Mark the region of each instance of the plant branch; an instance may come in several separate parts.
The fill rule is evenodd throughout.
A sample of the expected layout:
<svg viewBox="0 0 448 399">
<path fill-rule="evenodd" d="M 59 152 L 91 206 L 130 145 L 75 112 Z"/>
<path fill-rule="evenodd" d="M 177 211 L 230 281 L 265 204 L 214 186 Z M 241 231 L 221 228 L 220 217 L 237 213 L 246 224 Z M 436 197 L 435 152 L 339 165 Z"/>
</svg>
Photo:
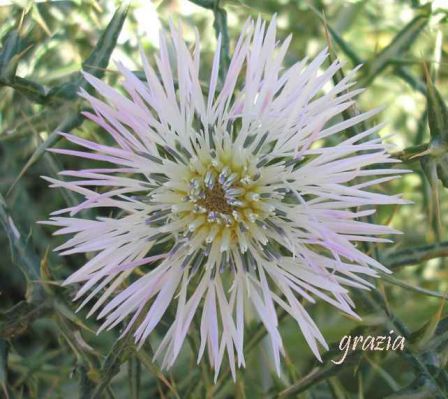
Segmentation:
<svg viewBox="0 0 448 399">
<path fill-rule="evenodd" d="M 439 243 L 424 245 L 424 246 L 409 248 L 403 250 L 397 251 L 393 253 L 386 258 L 384 262 L 387 267 L 391 269 L 397 268 L 402 266 L 413 265 L 432 259 L 437 258 L 444 257 L 448 257 L 448 241 L 444 241 Z"/>
</svg>

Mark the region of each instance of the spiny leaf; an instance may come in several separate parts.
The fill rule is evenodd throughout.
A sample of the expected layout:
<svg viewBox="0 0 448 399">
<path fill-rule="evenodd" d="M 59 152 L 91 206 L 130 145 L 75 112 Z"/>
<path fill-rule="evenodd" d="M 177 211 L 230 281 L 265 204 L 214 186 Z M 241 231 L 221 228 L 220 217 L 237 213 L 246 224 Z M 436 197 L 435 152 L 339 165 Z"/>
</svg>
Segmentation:
<svg viewBox="0 0 448 399">
<path fill-rule="evenodd" d="M 122 28 L 127 15 L 127 4 L 124 4 L 116 10 L 111 20 L 101 35 L 95 47 L 87 58 L 82 64 L 82 70 L 91 74 L 101 79 L 104 75 L 110 59 L 112 52 L 116 46 L 117 40 Z M 80 87 L 91 90 L 88 83 L 80 72 L 76 72 L 68 82 L 54 88 L 49 91 L 49 96 L 56 96 L 68 99 L 75 99 Z"/>
<path fill-rule="evenodd" d="M 329 50 L 329 60 L 330 64 L 336 60 L 336 56 L 334 50 L 333 45 L 330 34 L 329 35 L 330 28 L 325 18 L 323 20 L 325 30 L 325 34 Z M 344 120 L 349 120 L 350 118 L 354 117 L 360 113 L 358 109 L 354 103 L 353 105 L 341 112 Z M 366 124 L 362 123 L 358 125 L 352 126 L 345 130 L 347 137 L 352 137 L 363 130 L 365 130 L 365 125 Z M 333 76 L 333 81 L 335 85 L 336 85 L 345 78 L 344 73 L 341 67 Z M 341 96 L 347 93 L 347 90 L 345 90 L 337 95 Z"/>
<path fill-rule="evenodd" d="M 442 257 L 448 257 L 448 241 L 444 241 L 431 244 L 415 247 L 406 248 L 398 251 L 396 251 L 386 257 L 383 262 L 387 267 L 391 269 L 409 265 L 413 265 L 432 259 Z"/>
<path fill-rule="evenodd" d="M 430 381 L 421 378 L 417 378 L 410 386 L 400 390 L 399 391 L 387 396 L 385 399 L 443 399 L 444 397 L 439 394 L 435 386 L 430 383 Z"/>
<path fill-rule="evenodd" d="M 430 155 L 426 155 L 420 159 L 420 163 L 423 171 L 425 175 L 429 182 L 431 189 L 431 199 L 432 207 L 430 210 L 431 221 L 433 222 L 436 234 L 438 239 L 440 238 L 441 230 L 440 198 L 438 183 L 438 177 L 437 172 L 438 160 Z M 427 150 L 430 151 L 431 147 Z"/>
<path fill-rule="evenodd" d="M 404 53 L 415 40 L 426 25 L 430 14 L 426 8 L 421 14 L 417 16 L 404 27 L 394 38 L 391 43 L 370 61 L 366 65 L 367 73 L 364 79 L 360 83 L 360 87 L 365 87 L 369 85 L 390 62 Z"/>
<path fill-rule="evenodd" d="M 28 99 L 33 102 L 40 104 L 44 104 L 48 101 L 48 97 L 49 93 L 47 88 L 35 82 L 22 78 L 18 76 L 15 76 L 12 82 L 8 82 L 7 85 L 13 87 L 17 91 L 24 95 Z"/>
<path fill-rule="evenodd" d="M 432 359 L 436 357 L 436 354 L 430 351 L 426 351 L 424 355 L 415 352 L 405 345 L 406 358 L 414 369 L 416 373 L 429 383 L 434 389 L 437 395 L 442 395 L 445 390 L 444 385 L 444 381 L 440 382 L 438 378 L 441 373 L 444 380 L 446 372 L 443 370 L 438 369 L 436 374 L 434 371 L 434 366 L 428 363 L 427 359 Z M 358 293 L 359 297 L 363 299 L 374 309 L 381 312 L 384 312 L 387 317 L 386 327 L 392 329 L 409 341 L 411 334 L 408 329 L 398 317 L 392 314 L 385 304 L 384 299 L 381 295 L 378 290 L 374 289 L 370 293 L 360 292 Z"/>
<path fill-rule="evenodd" d="M 180 399 L 179 395 L 172 383 L 167 379 L 156 365 L 152 361 L 150 357 L 144 350 L 139 350 L 136 354 L 138 358 L 146 369 L 149 372 L 153 375 L 170 389 L 175 398 Z M 189 382 L 190 384 L 190 379 Z"/>
<path fill-rule="evenodd" d="M 328 378 L 338 374 L 347 367 L 354 367 L 354 365 L 358 363 L 362 356 L 362 351 L 358 350 L 352 351 L 351 349 L 348 353 L 343 363 L 338 365 L 330 361 L 330 353 L 337 361 L 341 356 L 341 351 L 337 352 L 335 351 L 327 353 L 325 361 L 321 367 L 313 369 L 299 381 L 293 384 L 279 393 L 278 398 L 281 399 L 292 397 L 296 397 L 300 393 L 305 391 L 310 387 Z"/>
<path fill-rule="evenodd" d="M 440 298 L 445 298 L 445 296 L 442 292 L 433 291 L 416 286 L 414 286 L 389 275 L 382 273 L 381 277 L 383 281 L 385 281 L 396 286 L 398 286 L 408 290 L 414 292 L 425 295 Z"/>
<path fill-rule="evenodd" d="M 328 45 L 333 49 L 332 43 L 330 42 L 332 38 L 336 44 L 340 47 L 342 51 L 351 61 L 355 65 L 363 64 L 363 61 L 350 46 L 328 22 L 322 14 L 318 13 L 319 17 L 321 18 L 325 28 L 326 38 Z M 329 38 L 331 34 L 331 39 Z"/>
<path fill-rule="evenodd" d="M 35 304 L 24 301 L 21 301 L 5 312 L 0 314 L 0 337 L 8 339 L 20 335 L 26 331 L 31 323 L 37 318 L 40 317 L 48 312 L 50 308 L 48 302 L 44 301 Z"/>
<path fill-rule="evenodd" d="M 77 364 L 77 369 L 80 374 L 80 393 L 82 393 L 81 398 L 91 398 L 96 385 L 101 379 L 99 370 L 100 366 L 99 356 L 93 349 L 86 344 L 78 329 L 58 311 L 55 319 L 61 336 L 67 344 L 75 356 Z"/>
<path fill-rule="evenodd" d="M 38 161 L 48 148 L 52 147 L 61 137 L 58 132 L 69 132 L 75 128 L 81 125 L 83 121 L 83 117 L 79 112 L 72 110 L 69 114 L 53 132 L 49 135 L 47 139 L 38 146 L 21 171 L 7 192 L 7 197 L 12 191 L 17 183 L 30 167 Z"/>
<path fill-rule="evenodd" d="M 105 30 L 102 34 L 96 46 L 89 56 L 83 64 L 83 69 L 99 78 L 103 77 L 120 32 L 127 14 L 127 5 L 121 5 L 117 10 Z M 80 113 L 72 111 L 49 136 L 35 151 L 22 169 L 18 176 L 8 191 L 8 195 L 12 190 L 20 179 L 33 164 L 44 154 L 45 150 L 55 144 L 60 137 L 57 132 L 69 132 L 82 123 L 83 119 Z M 75 98 L 80 87 L 87 87 L 87 82 L 79 71 L 71 81 L 53 89 L 48 93 L 48 97 L 56 96 L 71 99 Z"/>
<path fill-rule="evenodd" d="M 33 19 L 49 37 L 52 33 L 40 11 L 38 6 L 34 2 L 30 2 L 31 8 L 31 15 Z"/>
<path fill-rule="evenodd" d="M 121 339 L 117 341 L 113 346 L 111 350 L 108 354 L 105 360 L 101 369 L 101 380 L 97 386 L 92 394 L 91 399 L 99 399 L 103 397 L 103 393 L 107 387 L 114 376 L 119 372 L 121 364 L 124 362 L 132 349 L 134 345 L 132 341 L 132 334 L 128 334 L 128 335 Z"/>
<path fill-rule="evenodd" d="M 0 83 L 7 81 L 14 77 L 17 67 L 17 63 L 18 59 L 17 55 L 20 53 L 21 49 L 20 37 L 17 29 L 13 29 L 3 38 L 2 43 L 2 50 L 0 53 Z"/>
<path fill-rule="evenodd" d="M 0 193 L 0 222 L 9 240 L 11 247 L 12 256 L 24 275 L 28 283 L 27 296 L 30 301 L 40 301 L 43 297 L 43 291 L 41 285 L 33 283 L 39 279 L 39 261 L 33 250 L 31 249 L 14 223 L 13 219 L 9 213 L 6 203 L 2 195 Z"/>
<path fill-rule="evenodd" d="M 326 20 L 325 16 L 321 13 L 314 7 L 310 6 L 311 10 L 321 19 L 324 24 L 327 33 L 331 34 L 331 39 L 335 42 L 342 51 L 350 60 L 354 66 L 364 64 L 364 60 L 360 57 L 358 55 L 348 42 L 346 42 L 343 38 Z M 394 68 L 394 73 L 410 85 L 413 89 L 417 90 L 423 94 L 426 94 L 426 89 L 424 83 L 420 80 L 412 75 L 412 73 L 405 67 L 400 65 Z M 395 59 L 391 58 L 390 63 L 394 63 Z M 330 40 L 327 34 L 327 44 Z"/>
<path fill-rule="evenodd" d="M 82 319 L 68 306 L 63 301 L 59 300 L 54 302 L 54 308 L 58 315 L 63 318 L 67 320 L 67 322 L 70 322 L 74 325 L 70 326 L 73 328 L 85 330 L 95 335 L 95 331 L 88 327 Z"/>
<path fill-rule="evenodd" d="M 419 79 L 414 76 L 409 70 L 409 69 L 403 66 L 399 66 L 395 68 L 394 69 L 394 73 L 411 86 L 411 88 L 418 91 L 424 95 L 426 95 L 426 89 L 424 83 Z"/>
<path fill-rule="evenodd" d="M 431 136 L 431 140 L 427 150 L 420 154 L 421 158 L 420 161 L 422 169 L 430 184 L 433 209 L 433 219 L 435 232 L 438 238 L 442 232 L 442 225 L 440 211 L 440 198 L 438 186 L 438 180 L 440 179 L 444 187 L 448 188 L 448 110 L 444 101 L 432 81 L 426 65 L 424 65 L 424 69 L 427 87 L 426 92 L 427 102 L 428 124 Z"/>
<path fill-rule="evenodd" d="M 437 175 L 439 179 L 442 183 L 445 188 L 448 188 L 448 149 L 446 153 L 446 154 L 441 156 L 438 161 L 437 164 Z"/>
<path fill-rule="evenodd" d="M 423 349 L 434 336 L 442 316 L 446 301 L 446 296 L 444 296 L 437 311 L 425 325 L 419 330 L 411 336 L 411 341 L 416 343 L 417 348 Z"/>
<path fill-rule="evenodd" d="M 23 55 L 29 48 L 29 44 L 26 40 L 22 40 L 19 28 L 14 28 L 8 32 L 3 39 L 2 44 L 2 50 L 0 53 L 0 86 L 4 85 L 9 86 L 21 93 L 30 100 L 41 104 L 45 103 L 47 99 L 47 94 L 48 90 L 43 86 L 35 82 L 16 76 L 16 71 L 20 60 Z"/>
<path fill-rule="evenodd" d="M 445 367 L 448 362 L 448 316 L 438 322 L 434 335 L 430 341 L 425 347 L 429 350 L 435 351 L 438 355 L 441 367 Z"/>
<path fill-rule="evenodd" d="M 101 36 L 96 46 L 89 56 L 82 65 L 84 71 L 88 72 L 97 77 L 102 78 L 109 63 L 110 57 L 114 48 L 115 48 L 117 41 L 127 15 L 128 6 L 127 3 L 123 3 L 117 10 Z M 86 85 L 88 83 L 83 79 L 82 85 Z"/>
<path fill-rule="evenodd" d="M 220 64 L 220 78 L 223 83 L 227 72 L 230 61 L 229 52 L 229 38 L 227 24 L 227 14 L 225 10 L 219 6 L 214 9 L 214 24 L 213 24 L 217 37 L 221 34 L 221 41 Z"/>
<path fill-rule="evenodd" d="M 428 123 L 431 136 L 431 154 L 434 156 L 438 156 L 437 152 L 445 153 L 447 151 L 448 141 L 448 110 L 445 103 L 436 87 L 434 86 L 428 70 L 424 63 L 424 68 L 427 86 L 426 95 L 428 108 Z"/>
</svg>

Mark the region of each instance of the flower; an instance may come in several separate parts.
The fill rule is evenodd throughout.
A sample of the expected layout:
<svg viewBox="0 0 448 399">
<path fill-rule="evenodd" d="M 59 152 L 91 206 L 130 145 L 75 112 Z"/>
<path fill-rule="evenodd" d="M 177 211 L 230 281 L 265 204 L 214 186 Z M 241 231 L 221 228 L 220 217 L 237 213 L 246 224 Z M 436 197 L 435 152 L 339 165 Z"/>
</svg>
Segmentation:
<svg viewBox="0 0 448 399">
<path fill-rule="evenodd" d="M 84 74 L 85 78 L 106 101 L 99 100 L 82 89 L 81 96 L 89 102 L 93 110 L 84 114 L 111 135 L 116 145 L 99 144 L 70 134 L 60 133 L 68 140 L 87 150 L 52 149 L 57 153 L 108 163 L 112 167 L 60 172 L 73 180 L 46 179 L 55 187 L 63 187 L 85 197 L 79 205 L 55 212 L 48 223 L 61 228 L 54 234 L 73 234 L 72 238 L 56 249 L 62 255 L 93 253 L 88 262 L 68 278 L 66 284 L 82 283 L 75 299 L 86 296 L 81 305 L 96 301 L 88 315 L 97 312 L 103 323 L 100 330 L 112 328 L 128 320 L 123 335 L 131 330 L 138 345 L 142 345 L 164 316 L 171 324 L 155 355 L 165 367 L 172 367 L 195 317 L 199 313 L 200 336 L 199 362 L 206 348 L 217 378 L 225 353 L 234 377 L 236 365 L 245 365 L 243 349 L 245 319 L 256 318 L 262 322 L 270 339 L 275 367 L 280 373 L 280 358 L 283 348 L 276 311 L 280 308 L 295 319 L 314 355 L 320 359 L 319 345 L 328 348 L 324 338 L 306 310 L 303 302 L 312 303 L 318 298 L 356 318 L 348 292 L 349 287 L 366 288 L 372 285 L 365 278 L 389 271 L 378 262 L 361 251 L 356 243 L 389 241 L 377 235 L 396 233 L 392 228 L 359 220 L 374 213 L 376 205 L 405 203 L 400 197 L 369 191 L 373 185 L 391 180 L 404 171 L 387 167 L 396 160 L 391 159 L 377 134 L 378 125 L 344 139 L 341 133 L 371 118 L 378 110 L 362 113 L 345 120 L 339 116 L 352 105 L 359 89 L 349 91 L 356 69 L 332 87 L 327 86 L 343 64 L 335 60 L 327 70 L 320 71 L 329 54 L 324 50 L 311 62 L 303 60 L 287 68 L 282 65 L 291 37 L 280 43 L 276 41 L 276 23 L 274 17 L 268 26 L 260 19 L 247 21 L 237 42 L 223 84 L 219 86 L 220 37 L 213 61 L 207 95 L 202 88 L 199 77 L 200 49 L 198 36 L 191 52 L 182 38 L 182 32 L 171 24 L 169 34 L 162 32 L 156 72 L 142 53 L 145 81 L 118 63 L 126 95 L 121 94 L 92 75 Z M 74 216 L 84 210 L 103 207 L 118 211 L 113 215 L 92 220 Z M 323 146 L 329 137 L 334 145 Z"/>
</svg>

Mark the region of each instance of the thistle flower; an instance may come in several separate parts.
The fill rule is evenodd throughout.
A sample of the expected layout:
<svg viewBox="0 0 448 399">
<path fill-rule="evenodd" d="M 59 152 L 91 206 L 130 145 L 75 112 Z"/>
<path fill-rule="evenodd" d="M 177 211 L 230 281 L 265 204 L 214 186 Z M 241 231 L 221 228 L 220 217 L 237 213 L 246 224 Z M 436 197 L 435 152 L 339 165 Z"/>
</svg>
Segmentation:
<svg viewBox="0 0 448 399">
<path fill-rule="evenodd" d="M 306 310 L 304 303 L 314 303 L 317 298 L 356 318 L 348 292 L 349 287 L 366 288 L 372 285 L 365 279 L 387 269 L 359 249 L 358 242 L 386 242 L 377 235 L 397 233 L 389 227 L 367 223 L 359 219 L 374 213 L 376 205 L 405 203 L 401 198 L 368 190 L 374 185 L 391 180 L 403 171 L 386 167 L 396 161 L 391 159 L 377 134 L 379 125 L 344 139 L 342 132 L 375 116 L 377 109 L 344 120 L 339 116 L 354 103 L 354 98 L 361 90 L 350 90 L 355 69 L 333 87 L 327 87 L 342 65 L 338 60 L 320 72 L 328 54 L 324 49 L 313 61 L 303 60 L 286 69 L 282 65 L 291 37 L 280 43 L 276 39 L 276 24 L 274 18 L 268 26 L 261 20 L 247 21 L 235 46 L 227 74 L 219 87 L 220 37 L 214 56 L 207 93 L 201 85 L 199 76 L 200 48 L 198 34 L 192 52 L 185 43 L 180 30 L 172 25 L 168 34 L 162 32 L 155 71 L 142 53 L 145 80 L 141 80 L 121 64 L 117 64 L 127 94 L 123 95 L 93 76 L 85 74 L 86 79 L 105 100 L 95 98 L 83 90 L 80 95 L 89 102 L 93 110 L 84 114 L 111 135 L 116 145 L 112 146 L 97 143 L 69 134 L 61 133 L 65 138 L 87 150 L 56 149 L 52 152 L 106 162 L 111 166 L 60 173 L 73 179 L 69 181 L 46 178 L 55 187 L 63 187 L 85 197 L 79 205 L 55 212 L 48 223 L 61 228 L 54 234 L 73 234 L 72 238 L 56 249 L 63 255 L 90 253 L 89 260 L 66 280 L 66 284 L 82 283 L 75 299 L 86 297 L 80 306 L 95 302 L 89 314 L 96 313 L 102 322 L 100 330 L 126 325 L 122 335 L 131 331 L 140 347 L 163 318 L 171 324 L 155 355 L 165 367 L 173 366 L 196 314 L 200 325 L 199 362 L 206 348 L 217 378 L 225 353 L 234 377 L 236 365 L 245 365 L 243 349 L 245 320 L 254 318 L 262 321 L 270 339 L 275 367 L 280 373 L 280 359 L 283 349 L 276 311 L 281 309 L 295 319 L 314 355 L 320 359 L 319 345 L 328 348 L 324 338 Z M 117 211 L 114 215 L 90 220 L 74 216 L 83 210 L 103 207 Z M 330 138 L 334 145 L 322 146 Z"/>
</svg>

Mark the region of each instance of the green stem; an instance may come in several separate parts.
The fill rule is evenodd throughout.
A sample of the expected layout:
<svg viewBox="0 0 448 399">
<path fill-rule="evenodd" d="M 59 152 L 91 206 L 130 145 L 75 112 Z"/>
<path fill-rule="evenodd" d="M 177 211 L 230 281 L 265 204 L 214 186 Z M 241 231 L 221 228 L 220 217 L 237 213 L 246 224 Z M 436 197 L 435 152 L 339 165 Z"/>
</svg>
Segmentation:
<svg viewBox="0 0 448 399">
<path fill-rule="evenodd" d="M 112 379 L 120 370 L 121 365 L 126 358 L 133 349 L 132 334 L 129 334 L 116 342 L 107 356 L 105 360 L 101 369 L 101 379 L 99 383 L 94 390 L 91 396 L 91 399 L 98 399 L 102 398 L 104 393 L 107 389 Z"/>
<path fill-rule="evenodd" d="M 227 73 L 230 60 L 229 51 L 229 39 L 227 19 L 227 14 L 225 10 L 219 6 L 220 0 L 189 0 L 193 3 L 199 6 L 209 10 L 213 11 L 214 17 L 214 24 L 213 24 L 217 38 L 220 34 L 221 36 L 220 68 L 220 77 L 222 83 Z"/>
<path fill-rule="evenodd" d="M 397 268 L 402 266 L 413 265 L 435 258 L 448 257 L 448 241 L 444 241 L 433 244 L 430 244 L 418 247 L 404 249 L 404 250 L 397 251 L 387 257 L 384 262 L 387 267 L 391 269 Z"/>
<path fill-rule="evenodd" d="M 262 339 L 267 334 L 267 330 L 263 327 L 262 323 L 258 323 L 254 329 L 252 333 L 247 334 L 251 337 L 248 342 L 245 346 L 245 353 L 246 355 L 250 353 Z M 214 397 L 225 387 L 226 383 L 230 381 L 230 368 L 227 366 L 226 370 L 222 373 L 215 386 L 212 397 Z M 286 311 L 282 310 L 278 317 L 278 324 L 289 314 Z"/>
<path fill-rule="evenodd" d="M 181 399 L 176 389 L 171 382 L 167 380 L 167 379 L 159 369 L 157 366 L 155 366 L 150 357 L 144 350 L 140 350 L 136 353 L 138 358 L 146 369 L 166 386 L 172 393 L 176 399 Z"/>
<path fill-rule="evenodd" d="M 440 298 L 446 298 L 446 295 L 440 292 L 430 290 L 409 284 L 396 278 L 386 274 L 382 274 L 381 277 L 382 280 L 387 282 L 393 285 L 424 295 Z"/>
</svg>

